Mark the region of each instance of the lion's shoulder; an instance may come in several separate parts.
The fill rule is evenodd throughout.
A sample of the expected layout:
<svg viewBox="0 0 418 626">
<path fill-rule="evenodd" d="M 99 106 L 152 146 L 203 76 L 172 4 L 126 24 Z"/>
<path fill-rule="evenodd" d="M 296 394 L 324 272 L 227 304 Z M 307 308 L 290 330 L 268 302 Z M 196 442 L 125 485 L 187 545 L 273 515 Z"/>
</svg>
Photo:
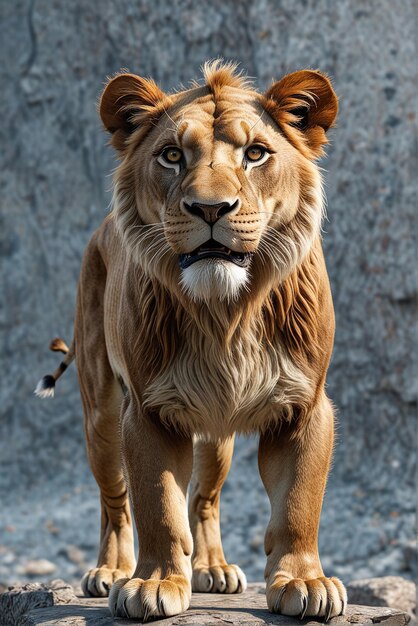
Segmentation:
<svg viewBox="0 0 418 626">
<path fill-rule="evenodd" d="M 89 263 L 92 257 L 99 257 L 109 273 L 119 270 L 122 266 L 126 266 L 126 252 L 120 235 L 116 227 L 114 216 L 111 212 L 93 233 L 85 249 L 84 256 L 84 264 Z"/>
<path fill-rule="evenodd" d="M 95 248 L 99 251 L 107 266 L 120 245 L 120 237 L 115 226 L 114 216 L 109 213 L 100 225 L 94 232 L 89 241 L 88 247 Z"/>
</svg>

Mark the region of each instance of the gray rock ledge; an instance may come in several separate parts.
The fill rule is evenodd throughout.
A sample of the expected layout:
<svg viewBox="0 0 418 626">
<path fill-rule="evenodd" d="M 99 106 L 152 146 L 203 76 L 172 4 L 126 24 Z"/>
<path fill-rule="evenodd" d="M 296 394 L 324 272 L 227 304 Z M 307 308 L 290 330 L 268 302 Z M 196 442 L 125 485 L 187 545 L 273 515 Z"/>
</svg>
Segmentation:
<svg viewBox="0 0 418 626">
<path fill-rule="evenodd" d="M 0 596 L 0 626 L 112 626 L 125 626 L 141 623 L 136 620 L 112 619 L 108 610 L 106 598 L 83 598 L 75 596 L 71 587 L 62 581 L 54 581 L 48 585 L 32 584 L 12 587 Z M 237 595 L 205 594 L 197 593 L 193 595 L 190 609 L 186 613 L 173 617 L 151 622 L 163 626 L 246 626 L 273 625 L 287 626 L 304 624 L 312 626 L 324 623 L 311 618 L 300 621 L 289 617 L 271 614 L 267 609 L 263 584 L 250 584 L 246 593 Z M 402 611 L 385 607 L 372 607 L 349 605 L 345 616 L 333 618 L 328 624 L 332 626 L 348 626 L 354 624 L 380 624 L 384 626 L 404 626 L 410 622 L 410 616 Z"/>
<path fill-rule="evenodd" d="M 385 577 L 380 577 L 357 580 L 350 582 L 347 586 L 348 599 L 350 603 L 371 606 L 387 606 L 404 611 L 410 615 L 411 619 L 415 619 L 416 605 L 416 586 L 412 581 L 399 576 L 387 576 Z"/>
</svg>

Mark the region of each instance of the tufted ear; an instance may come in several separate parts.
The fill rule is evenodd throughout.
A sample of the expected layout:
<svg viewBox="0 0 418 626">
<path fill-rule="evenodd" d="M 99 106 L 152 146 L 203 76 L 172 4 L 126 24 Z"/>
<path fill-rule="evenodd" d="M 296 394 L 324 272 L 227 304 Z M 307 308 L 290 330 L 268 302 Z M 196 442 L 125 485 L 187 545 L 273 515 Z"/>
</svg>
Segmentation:
<svg viewBox="0 0 418 626">
<path fill-rule="evenodd" d="M 130 134 L 144 122 L 150 119 L 160 112 L 163 102 L 167 100 L 167 96 L 162 92 L 153 80 L 142 78 L 133 74 L 125 73 L 117 76 L 109 80 L 102 94 L 99 105 L 99 112 L 104 126 L 112 135 L 111 143 L 117 150 L 122 151 Z"/>
<path fill-rule="evenodd" d="M 281 127 L 290 141 L 303 151 L 308 158 L 317 158 L 324 154 L 323 147 L 327 142 L 326 133 L 334 123 L 338 112 L 338 100 L 330 81 L 325 75 L 317 71 L 303 70 L 288 75 L 272 85 L 265 95 L 267 102 L 266 108 Z"/>
</svg>

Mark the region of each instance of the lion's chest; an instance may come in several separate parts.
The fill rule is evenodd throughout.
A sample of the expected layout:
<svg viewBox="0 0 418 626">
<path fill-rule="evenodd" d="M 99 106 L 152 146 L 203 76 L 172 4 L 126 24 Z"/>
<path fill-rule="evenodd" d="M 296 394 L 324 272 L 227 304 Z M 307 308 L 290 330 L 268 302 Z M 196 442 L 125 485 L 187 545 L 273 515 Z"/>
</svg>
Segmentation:
<svg viewBox="0 0 418 626">
<path fill-rule="evenodd" d="M 215 437 L 226 436 L 234 432 L 246 432 L 257 431 L 273 420 L 288 417 L 296 406 L 305 403 L 312 394 L 312 387 L 308 379 L 290 358 L 283 348 L 278 345 L 274 348 L 260 345 L 254 341 L 237 341 L 229 351 L 222 350 L 211 339 L 201 342 L 198 350 L 191 348 L 192 342 L 183 342 L 171 365 L 164 371 L 158 374 L 144 391 L 144 404 L 158 410 L 162 419 L 190 429 L 195 433 Z"/>
</svg>

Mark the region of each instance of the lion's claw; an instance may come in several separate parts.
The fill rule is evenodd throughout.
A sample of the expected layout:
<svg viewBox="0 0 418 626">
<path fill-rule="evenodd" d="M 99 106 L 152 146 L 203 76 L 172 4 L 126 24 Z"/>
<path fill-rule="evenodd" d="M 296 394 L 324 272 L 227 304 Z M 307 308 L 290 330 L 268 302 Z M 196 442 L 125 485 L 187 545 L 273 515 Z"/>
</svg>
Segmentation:
<svg viewBox="0 0 418 626">
<path fill-rule="evenodd" d="M 273 610 L 274 613 L 276 613 L 280 614 L 280 606 L 282 598 L 286 590 L 286 586 L 284 586 L 280 591 L 278 595 L 278 597 L 275 603 Z"/>
<path fill-rule="evenodd" d="M 126 578 L 127 572 L 117 569 L 113 569 L 105 567 L 97 567 L 89 570 L 83 577 L 81 581 L 81 587 L 84 595 L 88 597 L 104 597 L 108 596 L 113 583 L 122 578 Z"/>
<path fill-rule="evenodd" d="M 326 623 L 330 620 L 332 613 L 334 604 L 332 600 L 330 599 L 328 603 L 328 604 L 325 617 L 325 621 Z"/>
<path fill-rule="evenodd" d="M 327 578 L 323 577 L 314 579 L 293 579 L 283 575 L 278 575 L 272 584 L 267 588 L 267 600 L 269 608 L 272 612 L 284 615 L 297 616 L 301 619 L 308 617 L 323 617 L 327 623 L 333 617 L 344 614 L 347 601 L 346 591 L 338 578 Z"/>
<path fill-rule="evenodd" d="M 246 590 L 247 583 L 245 575 L 237 565 L 227 565 L 223 565 L 204 567 L 195 567 L 193 570 L 192 587 L 194 592 L 213 593 L 240 593 Z"/>
<path fill-rule="evenodd" d="M 304 619 L 308 606 L 308 600 L 307 596 L 304 596 L 303 601 L 303 608 L 300 617 L 301 620 Z"/>
<path fill-rule="evenodd" d="M 109 601 L 109 607 L 114 617 L 138 618 L 145 622 L 152 618 L 162 618 L 179 614 L 188 609 L 191 594 L 190 583 L 185 577 L 178 575 L 173 575 L 162 580 L 136 578 L 120 580 L 114 584 L 110 592 Z"/>
</svg>

